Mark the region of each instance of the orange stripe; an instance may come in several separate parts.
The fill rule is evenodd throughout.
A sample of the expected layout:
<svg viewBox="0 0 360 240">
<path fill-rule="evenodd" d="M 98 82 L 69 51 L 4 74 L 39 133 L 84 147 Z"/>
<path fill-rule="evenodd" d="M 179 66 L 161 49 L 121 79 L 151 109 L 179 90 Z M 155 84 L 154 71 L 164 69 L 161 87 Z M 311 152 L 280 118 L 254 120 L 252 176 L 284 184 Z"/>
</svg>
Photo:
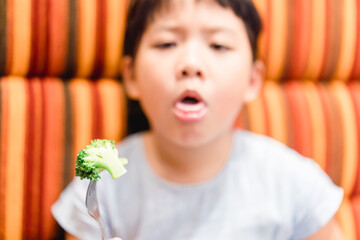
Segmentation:
<svg viewBox="0 0 360 240">
<path fill-rule="evenodd" d="M 98 83 L 98 89 L 101 100 L 102 107 L 100 108 L 103 110 L 102 114 L 103 118 L 102 122 L 103 138 L 118 141 L 124 136 L 126 127 L 126 101 L 122 86 L 119 82 L 111 79 L 100 79 Z"/>
<path fill-rule="evenodd" d="M 43 80 L 43 121 L 43 148 L 42 171 L 42 181 L 41 221 L 41 239 L 53 239 L 56 232 L 56 223 L 50 212 L 51 205 L 54 203 L 59 196 L 63 186 L 63 172 L 64 132 L 64 128 L 65 123 L 64 118 L 65 107 L 64 96 L 64 86 L 61 79 L 52 78 L 48 78 Z"/>
<path fill-rule="evenodd" d="M 360 78 L 360 31 L 356 31 L 357 36 L 356 37 L 357 41 L 356 42 L 356 49 L 354 62 L 351 77 L 352 79 L 356 79 Z M 360 27 L 360 0 L 357 0 L 357 11 L 356 18 L 357 16 L 356 25 L 357 25 L 356 28 L 359 29 Z"/>
<path fill-rule="evenodd" d="M 283 94 L 278 84 L 268 81 L 264 87 L 264 98 L 267 115 L 269 126 L 269 135 L 275 139 L 287 145 L 286 123 L 287 124 L 286 120 L 286 116 L 284 98 Z"/>
<path fill-rule="evenodd" d="M 337 213 L 337 218 L 341 227 L 343 233 L 346 240 L 356 240 L 356 228 L 354 219 L 354 215 L 352 209 L 352 207 L 350 201 L 346 198 L 345 197 Z"/>
<path fill-rule="evenodd" d="M 5 200 L 6 209 L 5 210 L 5 239 L 22 239 L 23 227 L 23 203 L 24 190 L 23 186 L 24 180 L 24 168 L 25 142 L 27 114 L 26 106 L 27 102 L 26 85 L 26 80 L 18 77 L 11 77 L 1 80 L 8 82 L 6 83 L 8 94 L 8 114 L 7 131 L 6 148 L 6 155 Z"/>
<path fill-rule="evenodd" d="M 73 114 L 72 112 L 74 128 L 73 139 L 74 137 L 72 151 L 73 149 L 73 170 L 75 167 L 75 161 L 77 153 L 85 146 L 89 144 L 92 138 L 92 134 L 93 116 L 91 102 L 91 89 L 90 82 L 84 79 L 76 78 L 78 79 L 72 79 L 69 84 L 70 92 L 71 97 L 73 106 L 72 105 Z"/>
<path fill-rule="evenodd" d="M 351 73 L 351 72 L 355 57 L 356 43 L 356 39 L 357 33 L 360 29 L 357 29 L 356 19 L 357 17 L 356 0 L 343 0 L 342 3 L 343 3 L 342 16 L 342 23 L 341 32 L 340 36 L 342 37 L 340 44 L 339 58 L 337 67 L 335 73 L 335 78 L 338 78 L 340 80 L 347 81 Z"/>
<path fill-rule="evenodd" d="M 94 65 L 95 60 L 96 40 L 96 27 L 97 13 L 96 0 L 78 0 L 78 13 L 79 18 L 78 29 L 78 68 L 75 76 L 84 77 L 88 77 L 91 75 Z"/>
<path fill-rule="evenodd" d="M 279 80 L 282 74 L 285 62 L 285 53 L 287 45 L 287 11 L 288 13 L 287 4 L 287 0 L 280 0 L 278 1 L 270 1 L 271 20 L 270 24 L 269 47 L 269 54 L 267 63 L 268 69 L 267 74 L 267 78 L 275 81 Z"/>
<path fill-rule="evenodd" d="M 343 130 L 342 132 L 343 146 L 343 161 L 342 174 L 341 185 L 344 189 L 345 195 L 349 196 L 353 192 L 354 184 L 355 184 L 358 155 L 357 149 L 358 145 L 357 132 L 356 118 L 352 101 L 348 90 L 345 85 L 337 81 L 331 82 L 330 88 L 336 98 L 339 105 L 341 121 Z"/>
<path fill-rule="evenodd" d="M 67 40 L 68 36 L 68 6 L 68 1 L 48 0 L 48 31 L 47 42 L 48 40 L 47 57 L 47 74 L 53 76 L 61 76 L 65 71 L 65 62 L 66 56 L 68 49 L 68 44 Z"/>
<path fill-rule="evenodd" d="M 6 42 L 7 46 L 6 47 L 6 51 L 7 53 L 6 58 L 5 75 L 9 74 L 11 69 L 11 67 L 13 60 L 13 45 L 14 45 L 13 41 L 14 25 L 14 4 L 13 0 L 7 0 L 6 3 Z"/>
<path fill-rule="evenodd" d="M 252 132 L 265 135 L 267 131 L 266 128 L 264 107 L 262 97 L 263 99 L 263 93 L 261 93 L 258 98 L 248 104 L 247 108 L 248 110 L 248 114 L 250 125 L 250 129 Z"/>
<path fill-rule="evenodd" d="M 27 80 L 28 100 L 28 113 L 26 147 L 25 177 L 24 186 L 25 192 L 24 199 L 27 203 L 24 207 L 24 238 L 36 239 L 40 238 L 40 200 L 41 193 L 40 189 L 41 183 L 41 172 L 42 164 L 41 160 L 42 156 L 42 134 L 43 130 L 42 113 L 42 103 L 41 80 L 37 78 Z"/>
<path fill-rule="evenodd" d="M 121 62 L 123 43 L 124 38 L 125 26 L 126 15 L 127 5 L 126 1 L 111 0 L 107 0 L 106 9 L 107 20 L 107 24 L 105 27 L 106 34 L 105 41 L 105 63 L 103 75 L 107 77 L 111 77 L 118 76 L 121 68 Z"/>
<path fill-rule="evenodd" d="M 321 72 L 325 52 L 326 32 L 326 0 L 318 0 L 312 1 L 311 14 L 312 24 L 311 22 L 310 46 L 308 60 L 306 67 L 304 77 L 313 80 L 317 79 Z"/>
<path fill-rule="evenodd" d="M 7 165 L 7 150 L 6 146 L 8 135 L 9 106 L 9 102 L 8 81 L 6 78 L 0 78 L 0 91 L 1 97 L 0 102 L 1 106 L 0 111 L 1 109 L 0 121 L 1 125 L 0 144 L 0 236 L 5 236 L 5 214 L 6 204 L 5 200 L 6 192 L 6 181 L 7 171 L 6 173 Z"/>
<path fill-rule="evenodd" d="M 18 75 L 23 76 L 27 74 L 29 69 L 30 60 L 31 44 L 31 0 L 13 0 L 14 7 L 13 11 L 13 35 L 12 63 L 10 72 L 14 75 Z"/>
<path fill-rule="evenodd" d="M 254 0 L 254 4 L 256 7 L 261 17 L 262 21 L 262 31 L 259 37 L 258 50 L 259 56 L 258 54 L 259 59 L 264 60 L 262 61 L 267 62 L 268 49 L 267 48 L 268 41 L 269 35 L 269 29 L 268 24 L 269 26 L 268 16 L 269 14 L 267 10 L 268 10 L 268 0 Z"/>
<path fill-rule="evenodd" d="M 324 171 L 326 168 L 326 129 L 325 118 L 319 94 L 315 84 L 309 81 L 303 82 L 304 93 L 309 111 L 311 122 L 312 141 L 313 143 L 312 147 L 313 151 L 313 157 L 314 159 Z"/>
</svg>

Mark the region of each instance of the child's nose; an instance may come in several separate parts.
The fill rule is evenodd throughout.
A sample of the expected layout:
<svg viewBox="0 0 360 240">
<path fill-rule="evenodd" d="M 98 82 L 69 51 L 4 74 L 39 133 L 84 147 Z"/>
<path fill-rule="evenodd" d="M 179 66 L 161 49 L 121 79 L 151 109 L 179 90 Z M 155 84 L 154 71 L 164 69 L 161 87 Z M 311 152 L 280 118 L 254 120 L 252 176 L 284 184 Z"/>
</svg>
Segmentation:
<svg viewBox="0 0 360 240">
<path fill-rule="evenodd" d="M 204 63 L 201 59 L 201 54 L 196 49 L 192 49 L 188 48 L 183 53 L 179 60 L 177 68 L 177 77 L 179 80 L 189 78 L 193 78 L 204 79 Z"/>
</svg>

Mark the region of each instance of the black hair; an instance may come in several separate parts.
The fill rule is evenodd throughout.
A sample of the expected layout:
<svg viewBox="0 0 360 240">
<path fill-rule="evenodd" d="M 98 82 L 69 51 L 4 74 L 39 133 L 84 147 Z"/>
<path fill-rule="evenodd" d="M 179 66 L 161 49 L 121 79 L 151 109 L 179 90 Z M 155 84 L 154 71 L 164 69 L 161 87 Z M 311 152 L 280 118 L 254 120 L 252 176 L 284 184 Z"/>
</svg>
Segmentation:
<svg viewBox="0 0 360 240">
<path fill-rule="evenodd" d="M 173 0 L 131 0 L 129 6 L 125 32 L 124 49 L 123 53 L 128 56 L 135 57 L 140 42 L 143 34 L 147 26 L 153 19 L 155 14 L 167 4 L 169 4 Z M 252 54 L 254 61 L 257 57 L 257 41 L 262 28 L 261 19 L 256 8 L 251 0 L 213 0 L 223 7 L 226 8 L 231 8 L 236 15 L 243 20 L 249 39 L 252 51 Z"/>
<path fill-rule="evenodd" d="M 154 18 L 155 14 L 159 12 L 164 7 L 168 7 L 173 0 L 130 0 L 126 24 L 124 44 L 124 48 L 123 52 L 124 56 L 129 56 L 135 59 L 136 55 L 141 39 L 146 28 Z M 255 61 L 257 57 L 257 41 L 262 28 L 261 19 L 257 10 L 252 1 L 253 0 L 213 0 L 221 6 L 225 8 L 231 8 L 237 17 L 238 16 L 244 22 L 251 47 L 253 60 Z M 129 134 L 149 129 L 149 124 L 138 102 L 128 99 L 128 129 L 127 134 Z"/>
</svg>

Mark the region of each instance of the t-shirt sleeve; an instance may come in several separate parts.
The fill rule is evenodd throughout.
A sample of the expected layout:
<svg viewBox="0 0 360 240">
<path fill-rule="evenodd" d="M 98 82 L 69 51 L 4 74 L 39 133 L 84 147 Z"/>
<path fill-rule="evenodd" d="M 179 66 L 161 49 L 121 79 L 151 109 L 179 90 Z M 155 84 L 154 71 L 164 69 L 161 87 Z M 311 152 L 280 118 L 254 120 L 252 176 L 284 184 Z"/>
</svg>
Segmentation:
<svg viewBox="0 0 360 240">
<path fill-rule="evenodd" d="M 56 220 L 65 231 L 71 234 L 80 239 L 101 239 L 101 235 L 100 230 L 95 220 L 89 215 L 85 206 L 85 200 L 87 188 L 89 181 L 87 180 L 80 180 L 76 177 L 67 187 L 62 193 L 57 201 L 53 205 L 51 210 L 53 215 Z"/>
<path fill-rule="evenodd" d="M 338 210 L 343 198 L 343 190 L 332 182 L 328 175 L 311 159 L 300 159 L 298 171 L 302 171 L 298 174 L 294 174 L 293 177 L 295 178 L 293 187 L 294 187 L 293 191 L 295 200 L 294 211 L 294 234 L 292 239 L 303 239 L 313 234 L 330 221 Z"/>
</svg>

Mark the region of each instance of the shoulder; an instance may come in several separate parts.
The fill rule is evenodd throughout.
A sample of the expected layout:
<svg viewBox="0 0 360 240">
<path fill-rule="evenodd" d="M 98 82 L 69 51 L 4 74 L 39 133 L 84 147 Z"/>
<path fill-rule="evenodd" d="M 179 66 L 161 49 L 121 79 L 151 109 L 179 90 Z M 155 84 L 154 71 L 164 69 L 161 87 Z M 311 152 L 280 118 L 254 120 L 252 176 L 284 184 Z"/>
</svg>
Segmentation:
<svg viewBox="0 0 360 240">
<path fill-rule="evenodd" d="M 234 134 L 236 153 L 246 157 L 255 164 L 258 160 L 263 164 L 280 164 L 285 165 L 290 167 L 298 164 L 302 165 L 308 161 L 314 162 L 310 159 L 306 158 L 294 150 L 290 148 L 284 144 L 270 137 L 263 135 L 256 134 L 248 131 L 240 130 L 236 130 Z"/>
<path fill-rule="evenodd" d="M 249 168 L 259 176 L 254 179 L 260 179 L 265 187 L 260 190 L 267 196 L 278 196 L 272 201 L 283 209 L 287 206 L 287 210 L 283 214 L 283 218 L 289 218 L 293 224 L 294 238 L 304 238 L 323 226 L 331 219 L 337 210 L 342 200 L 343 194 L 342 189 L 335 185 L 327 174 L 320 167 L 314 160 L 305 157 L 294 150 L 279 142 L 269 137 L 255 134 L 245 131 L 237 131 L 235 135 L 239 155 Z"/>
</svg>

